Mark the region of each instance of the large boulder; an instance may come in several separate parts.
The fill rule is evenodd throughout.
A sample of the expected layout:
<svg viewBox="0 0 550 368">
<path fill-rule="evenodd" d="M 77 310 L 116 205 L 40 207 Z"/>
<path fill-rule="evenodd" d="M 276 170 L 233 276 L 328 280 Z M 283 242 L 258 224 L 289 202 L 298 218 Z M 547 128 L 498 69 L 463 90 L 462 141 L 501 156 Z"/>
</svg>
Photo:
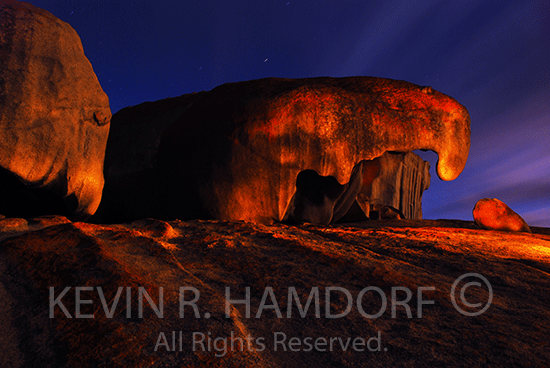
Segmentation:
<svg viewBox="0 0 550 368">
<path fill-rule="evenodd" d="M 84 53 L 80 38 L 72 27 L 46 11 L 20 1 L 3 1 L 0 7 L 0 166 L 1 189 L 0 212 L 8 215 L 33 216 L 45 213 L 63 212 L 76 218 L 84 218 L 94 214 L 100 202 L 103 186 L 103 163 L 111 116 L 108 98 L 102 89 L 90 63 Z"/>
<path fill-rule="evenodd" d="M 473 210 L 473 218 L 477 225 L 484 229 L 506 231 L 527 232 L 531 232 L 530 228 L 524 219 L 503 202 L 495 198 L 483 198 L 476 203 Z"/>
<path fill-rule="evenodd" d="M 332 176 L 340 185 L 349 184 L 353 168 L 363 160 L 369 160 L 379 157 L 388 151 L 407 152 L 419 149 L 434 150 L 439 156 L 437 175 L 444 180 L 453 180 L 460 174 L 467 160 L 470 143 L 470 120 L 467 110 L 454 99 L 432 89 L 401 81 L 369 77 L 280 79 L 272 78 L 222 85 L 207 93 L 197 101 L 175 122 L 163 132 L 158 154 L 158 165 L 162 196 L 157 200 L 162 218 L 212 218 L 270 223 L 283 220 L 294 208 L 292 199 L 296 193 L 296 182 L 299 174 L 306 170 L 315 171 L 320 178 Z M 337 207 L 340 203 L 335 196 L 331 203 Z M 311 187 L 320 187 L 324 178 Z"/>
</svg>

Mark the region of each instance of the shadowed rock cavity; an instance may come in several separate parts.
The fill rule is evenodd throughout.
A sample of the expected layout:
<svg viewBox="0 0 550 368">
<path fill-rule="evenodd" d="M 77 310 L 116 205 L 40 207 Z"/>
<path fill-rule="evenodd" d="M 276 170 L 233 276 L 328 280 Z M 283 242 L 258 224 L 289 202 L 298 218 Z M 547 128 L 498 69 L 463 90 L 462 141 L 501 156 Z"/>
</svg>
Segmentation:
<svg viewBox="0 0 550 368">
<path fill-rule="evenodd" d="M 15 1 L 3 1 L 0 6 L 0 166 L 11 175 L 1 175 L 8 180 L 0 186 L 4 189 L 0 195 L 0 213 L 10 212 L 9 202 L 19 195 L 30 200 L 30 207 L 20 206 L 19 215 L 29 217 L 44 213 L 68 214 L 74 219 L 87 218 L 95 212 L 100 202 L 104 182 L 103 175 L 103 162 L 111 115 L 108 98 L 101 88 L 90 63 L 84 54 L 80 39 L 74 29 L 48 12 L 23 2 Z"/>
<path fill-rule="evenodd" d="M 296 182 L 296 191 L 291 200 L 282 222 L 297 223 L 306 222 L 318 224 L 326 224 L 336 222 L 354 222 L 372 219 L 422 219 L 422 213 L 421 202 L 423 191 L 427 189 L 430 183 L 429 164 L 413 153 L 386 152 L 380 157 L 370 160 L 364 160 L 355 166 L 349 181 L 346 185 L 341 185 L 333 176 L 323 177 L 313 170 L 305 170 L 299 173 Z"/>
<path fill-rule="evenodd" d="M 0 200 L 0 213 L 8 217 L 14 217 L 27 218 L 53 214 L 56 215 L 68 216 L 73 213 L 76 209 L 77 202 L 75 197 L 72 200 L 73 207 L 70 207 L 70 198 L 63 199 L 63 196 L 57 194 L 47 189 L 41 188 L 34 188 L 25 184 L 10 172 L 2 168 L 0 168 Z"/>
<path fill-rule="evenodd" d="M 296 182 L 296 191 L 291 200 L 282 222 L 296 223 L 308 222 L 314 224 L 320 224 L 325 225 L 339 220 L 347 213 L 354 202 L 362 187 L 362 172 L 363 162 L 361 162 L 353 168 L 352 174 L 348 183 L 342 186 L 333 176 L 321 176 L 313 170 L 305 170 L 299 173 Z"/>
</svg>

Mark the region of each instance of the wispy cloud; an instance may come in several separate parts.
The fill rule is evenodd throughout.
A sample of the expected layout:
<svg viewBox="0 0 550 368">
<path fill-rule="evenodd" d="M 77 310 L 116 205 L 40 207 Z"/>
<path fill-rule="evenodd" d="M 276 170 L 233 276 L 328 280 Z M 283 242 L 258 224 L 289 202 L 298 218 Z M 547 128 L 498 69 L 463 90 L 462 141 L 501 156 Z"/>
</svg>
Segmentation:
<svg viewBox="0 0 550 368">
<path fill-rule="evenodd" d="M 429 200 L 425 206 L 427 215 L 431 217 L 471 219 L 471 209 L 476 201 L 484 197 L 499 198 L 519 213 L 528 215 L 531 222 L 539 225 L 550 226 L 550 220 L 547 215 L 550 207 L 550 128 L 550 111 L 546 111 L 542 102 L 550 100 L 549 93 L 538 93 L 522 103 L 504 111 L 486 123 L 486 128 L 473 137 L 469 162 L 463 174 L 453 182 L 443 183 L 433 180 L 433 189 L 440 191 L 446 190 L 448 197 L 444 202 L 441 196 L 431 196 L 427 191 L 426 196 Z"/>
</svg>

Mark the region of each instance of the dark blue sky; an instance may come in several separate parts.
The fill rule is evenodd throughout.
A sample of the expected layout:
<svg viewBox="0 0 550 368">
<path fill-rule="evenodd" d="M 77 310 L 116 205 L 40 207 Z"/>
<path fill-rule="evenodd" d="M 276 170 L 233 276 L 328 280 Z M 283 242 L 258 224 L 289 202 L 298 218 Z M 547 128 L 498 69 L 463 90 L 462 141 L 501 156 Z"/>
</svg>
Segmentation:
<svg viewBox="0 0 550 368">
<path fill-rule="evenodd" d="M 406 80 L 421 85 L 428 85 L 455 98 L 469 109 L 472 122 L 472 145 L 468 164 L 459 178 L 452 182 L 441 182 L 434 172 L 436 154 L 424 154 L 432 163 L 432 185 L 424 194 L 424 218 L 441 218 L 472 219 L 471 211 L 478 198 L 498 197 L 524 217 L 530 225 L 550 226 L 550 3 L 546 0 L 516 1 L 467 0 L 453 1 L 423 0 L 414 1 L 236 0 L 157 0 L 153 1 L 133 0 L 28 0 L 32 4 L 47 10 L 73 26 L 81 36 L 85 52 L 110 100 L 113 113 L 127 106 L 212 88 L 223 83 L 273 76 L 282 77 L 345 76 L 364 75 Z"/>
</svg>

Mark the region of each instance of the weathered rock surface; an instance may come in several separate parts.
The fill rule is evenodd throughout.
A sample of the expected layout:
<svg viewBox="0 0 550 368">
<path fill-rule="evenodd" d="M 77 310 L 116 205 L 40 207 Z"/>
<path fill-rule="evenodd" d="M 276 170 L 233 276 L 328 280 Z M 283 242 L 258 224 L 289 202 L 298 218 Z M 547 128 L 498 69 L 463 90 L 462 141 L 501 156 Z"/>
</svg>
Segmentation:
<svg viewBox="0 0 550 368">
<path fill-rule="evenodd" d="M 65 223 L 15 236 L 0 243 L 0 309 L 2 317 L 0 353 L 4 367 L 34 366 L 39 367 L 182 367 L 307 367 L 464 367 L 545 366 L 550 357 L 547 335 L 550 328 L 550 230 L 533 228 L 533 234 L 480 230 L 473 222 L 418 220 L 370 221 L 351 227 L 288 226 L 216 221 L 166 222 L 150 219 L 122 225 L 99 226 L 82 223 Z M 457 278 L 474 271 L 488 280 L 494 297 L 486 312 L 476 316 L 461 315 L 453 304 L 450 294 Z M 353 300 L 348 313 L 340 318 L 327 318 L 327 287 L 340 287 L 349 291 Z M 455 289 L 457 306 L 474 313 L 460 301 L 460 293 L 466 282 L 480 282 L 482 287 L 465 287 L 467 303 L 486 305 L 490 295 L 482 280 L 466 278 Z M 314 286 L 319 289 L 319 319 L 314 298 L 302 319 L 294 298 L 289 319 L 287 305 L 289 289 L 294 286 L 303 308 Z M 184 306 L 182 319 L 179 313 L 179 287 L 194 287 L 200 294 L 196 304 L 200 319 L 191 305 Z M 330 295 L 330 315 L 344 314 L 348 306 L 346 294 L 333 290 Z M 380 332 L 380 351 L 356 351 L 352 348 L 354 338 L 377 338 Z M 235 304 L 230 307 L 231 318 L 225 318 L 226 287 L 230 287 L 230 300 L 244 300 L 250 287 L 250 319 L 246 315 L 246 305 Z M 140 318 L 138 288 L 145 290 L 158 310 L 162 286 L 163 318 L 159 317 L 145 296 Z M 308 348 L 317 338 L 342 337 L 346 350 L 335 340 L 331 352 L 327 344 L 317 346 L 326 352 Z M 408 288 L 412 293 L 409 303 L 411 319 L 405 307 L 397 304 L 392 318 L 392 300 L 405 301 L 408 294 L 393 287 Z M 369 286 L 379 288 L 387 300 L 386 308 L 378 291 L 365 291 L 357 307 L 360 292 Z M 429 303 L 422 305 L 422 318 L 418 318 L 419 287 L 434 287 L 423 291 L 421 299 Z M 285 352 L 280 344 L 275 352 L 274 338 L 286 335 Z M 205 351 L 197 344 L 193 352 L 193 332 L 198 341 L 204 336 Z M 50 291 L 58 302 L 53 308 L 54 318 L 50 318 Z M 185 302 L 195 299 L 193 288 L 183 294 Z M 303 345 L 294 345 L 289 347 L 290 338 L 299 338 Z M 264 294 L 271 286 L 273 300 L 268 292 L 259 316 Z M 383 311 L 377 318 L 367 318 L 361 313 L 373 315 Z M 76 286 L 88 287 L 80 291 L 77 303 Z M 378 341 L 371 340 L 371 348 L 378 349 Z M 227 343 L 228 354 L 223 353 L 224 338 Z M 282 318 L 276 314 L 275 303 L 279 306 Z M 250 352 L 245 340 L 250 335 Z M 52 218 L 50 224 L 65 219 Z M 29 219 L 28 227 L 37 222 Z"/>
<path fill-rule="evenodd" d="M 161 135 L 164 129 L 180 117 L 196 100 L 202 96 L 204 92 L 200 92 L 151 102 L 147 102 L 134 106 L 125 108 L 113 114 L 105 156 L 105 175 L 107 179 L 150 170 L 156 167 L 156 157 Z"/>
<path fill-rule="evenodd" d="M 430 164 L 412 152 L 402 153 L 392 153 L 386 152 L 380 157 L 365 162 L 363 166 L 363 187 L 360 193 L 363 193 L 364 202 L 368 200 L 370 207 L 370 211 L 379 211 L 385 206 L 390 206 L 400 210 L 407 219 L 422 219 L 422 197 L 423 191 L 429 188 L 430 182 L 430 174 L 429 172 Z"/>
<path fill-rule="evenodd" d="M 473 210 L 473 217 L 475 222 L 481 227 L 486 229 L 506 231 L 531 232 L 530 228 L 523 218 L 515 212 L 503 202 L 495 198 L 483 198 L 477 202 Z"/>
<path fill-rule="evenodd" d="M 1 176 L 0 213 L 15 216 L 31 216 L 63 212 L 76 218 L 89 216 L 94 213 L 100 203 L 103 184 L 103 162 L 111 115 L 108 98 L 101 88 L 90 63 L 84 54 L 80 39 L 74 29 L 48 12 L 21 1 L 2 1 L 0 8 L 0 159 Z M 27 202 L 26 208 L 20 202 Z"/>
<path fill-rule="evenodd" d="M 452 180 L 460 174 L 467 159 L 470 141 L 469 116 L 465 108 L 453 99 L 428 87 L 421 87 L 407 82 L 369 77 L 345 78 L 279 79 L 273 78 L 222 85 L 206 93 L 187 110 L 180 118 L 163 132 L 158 154 L 161 183 L 167 185 L 159 202 L 164 218 L 214 218 L 226 220 L 244 220 L 263 223 L 272 223 L 283 219 L 296 189 L 296 178 L 302 170 L 314 170 L 321 176 L 332 176 L 341 184 L 348 182 L 353 167 L 362 160 L 374 159 L 387 151 L 407 152 L 419 149 L 431 149 L 439 154 L 437 173 L 443 180 Z"/>
</svg>

